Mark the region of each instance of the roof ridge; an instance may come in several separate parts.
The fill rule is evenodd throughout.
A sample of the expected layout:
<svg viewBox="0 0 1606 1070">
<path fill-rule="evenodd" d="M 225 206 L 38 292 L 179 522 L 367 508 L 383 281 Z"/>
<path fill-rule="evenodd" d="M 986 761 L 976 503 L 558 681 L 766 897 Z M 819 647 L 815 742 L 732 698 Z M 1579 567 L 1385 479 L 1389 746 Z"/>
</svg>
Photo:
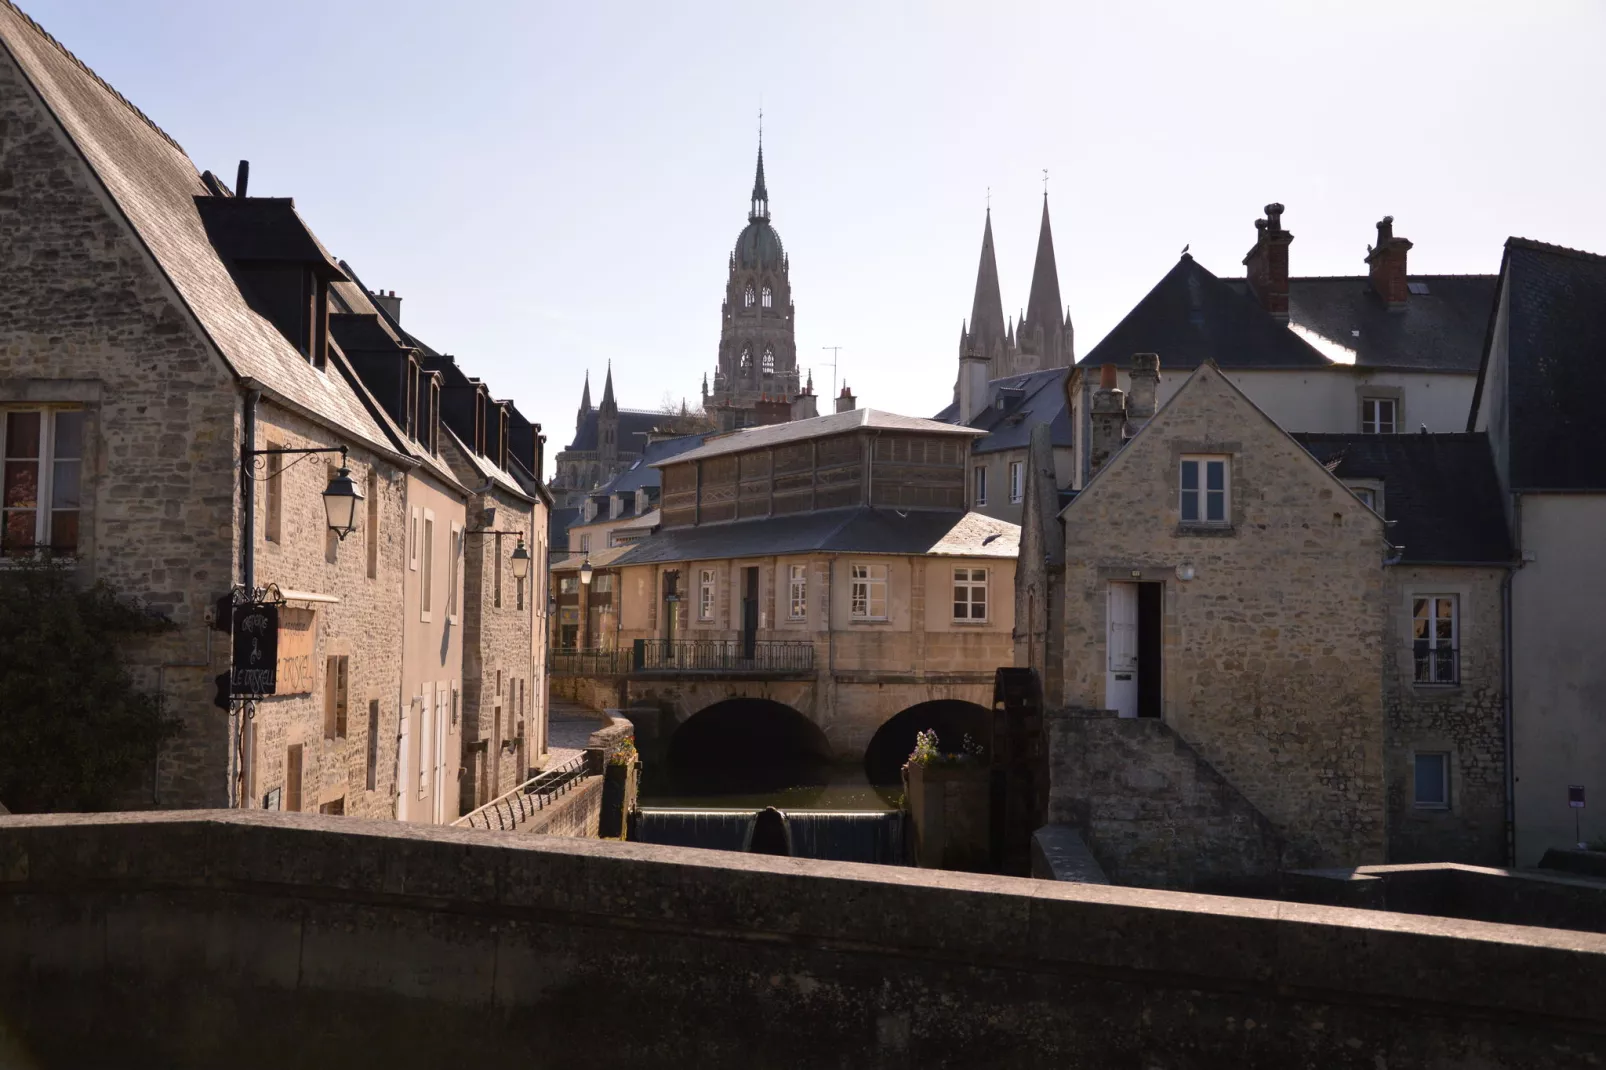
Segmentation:
<svg viewBox="0 0 1606 1070">
<path fill-rule="evenodd" d="M 1570 256 L 1593 262 L 1606 262 L 1606 255 L 1586 251 L 1518 236 L 1510 236 L 1505 244 L 1507 248 L 1515 247 L 1538 251 Z"/>
<path fill-rule="evenodd" d="M 188 158 L 188 154 L 177 141 L 141 110 L 54 37 L 29 15 L 10 0 L 0 0 L 3 4 L 99 85 L 124 105 L 175 149 Z"/>
</svg>

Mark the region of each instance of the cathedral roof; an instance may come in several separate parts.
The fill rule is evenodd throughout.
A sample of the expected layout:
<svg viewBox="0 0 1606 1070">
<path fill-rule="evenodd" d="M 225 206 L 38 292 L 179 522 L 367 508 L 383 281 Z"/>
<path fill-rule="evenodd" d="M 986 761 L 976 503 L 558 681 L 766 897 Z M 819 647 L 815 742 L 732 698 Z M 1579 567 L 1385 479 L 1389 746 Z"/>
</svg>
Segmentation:
<svg viewBox="0 0 1606 1070">
<path fill-rule="evenodd" d="M 735 265 L 740 268 L 761 270 L 779 268 L 785 252 L 778 234 L 766 219 L 754 219 L 743 229 L 737 240 L 734 253 Z"/>
<path fill-rule="evenodd" d="M 641 454 L 645 447 L 647 434 L 666 418 L 663 413 L 618 409 L 618 440 L 617 445 L 620 456 Z M 599 441 L 598 426 L 601 410 L 591 409 L 580 419 L 574 440 L 565 449 L 571 451 L 597 451 Z"/>
</svg>

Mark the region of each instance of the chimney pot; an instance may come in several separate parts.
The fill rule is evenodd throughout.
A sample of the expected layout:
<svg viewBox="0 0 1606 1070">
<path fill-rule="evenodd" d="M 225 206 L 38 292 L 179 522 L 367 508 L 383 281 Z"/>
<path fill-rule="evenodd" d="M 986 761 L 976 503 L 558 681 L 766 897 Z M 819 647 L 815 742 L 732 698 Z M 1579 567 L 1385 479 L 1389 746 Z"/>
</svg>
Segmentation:
<svg viewBox="0 0 1606 1070">
<path fill-rule="evenodd" d="M 249 161 L 242 159 L 238 164 L 235 195 L 242 198 L 247 196 L 247 190 L 249 178 Z"/>
<path fill-rule="evenodd" d="M 1101 366 L 1100 373 L 1100 389 L 1106 390 L 1116 388 L 1118 384 L 1118 374 L 1116 366 L 1112 363 L 1106 363 Z"/>
<path fill-rule="evenodd" d="M 1413 243 L 1407 239 L 1395 236 L 1393 232 L 1393 216 L 1384 216 L 1377 224 L 1377 244 L 1369 249 L 1366 261 L 1370 268 L 1370 282 L 1372 290 L 1383 300 L 1389 311 L 1401 311 L 1407 306 L 1409 295 L 1407 268 L 1407 254 Z"/>
<path fill-rule="evenodd" d="M 1265 206 L 1266 218 L 1256 221 L 1256 242 L 1243 261 L 1249 286 L 1262 307 L 1276 319 L 1285 322 L 1289 319 L 1288 297 L 1289 289 L 1288 246 L 1295 236 L 1282 228 L 1280 218 L 1285 209 L 1282 204 L 1274 202 Z"/>
</svg>

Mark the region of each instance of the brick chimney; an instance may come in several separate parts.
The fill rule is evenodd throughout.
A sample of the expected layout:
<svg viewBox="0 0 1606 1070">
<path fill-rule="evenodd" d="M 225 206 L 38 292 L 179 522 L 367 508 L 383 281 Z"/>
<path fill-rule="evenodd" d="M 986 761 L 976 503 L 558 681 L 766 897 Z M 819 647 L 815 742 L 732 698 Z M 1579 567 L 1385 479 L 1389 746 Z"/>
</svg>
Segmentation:
<svg viewBox="0 0 1606 1070">
<path fill-rule="evenodd" d="M 1263 308 L 1278 320 L 1286 322 L 1289 317 L 1288 295 L 1289 290 L 1288 246 L 1294 236 L 1282 228 L 1280 219 L 1285 207 L 1279 203 L 1265 205 L 1266 218 L 1256 220 L 1257 236 L 1256 243 L 1243 260 L 1249 285 Z"/>
<path fill-rule="evenodd" d="M 835 412 L 840 413 L 854 410 L 856 406 L 856 400 L 848 385 L 844 383 L 840 394 L 835 403 Z"/>
<path fill-rule="evenodd" d="M 1369 246 L 1366 261 L 1370 268 L 1370 285 L 1391 311 L 1402 311 L 1408 303 L 1407 254 L 1413 243 L 1407 239 L 1393 236 L 1393 216 L 1385 216 L 1377 225 L 1377 245 Z"/>
<path fill-rule="evenodd" d="M 1129 420 L 1140 426 L 1154 416 L 1157 405 L 1157 390 L 1160 377 L 1158 355 L 1153 353 L 1135 353 L 1132 358 L 1132 365 L 1130 373 L 1130 390 L 1127 400 L 1126 413 Z"/>
<path fill-rule="evenodd" d="M 1122 445 L 1127 414 L 1126 395 L 1117 385 L 1117 370 L 1114 364 L 1103 364 L 1100 370 L 1100 385 L 1093 393 L 1090 412 L 1091 438 L 1089 456 L 1090 476 L 1096 474 Z"/>
</svg>

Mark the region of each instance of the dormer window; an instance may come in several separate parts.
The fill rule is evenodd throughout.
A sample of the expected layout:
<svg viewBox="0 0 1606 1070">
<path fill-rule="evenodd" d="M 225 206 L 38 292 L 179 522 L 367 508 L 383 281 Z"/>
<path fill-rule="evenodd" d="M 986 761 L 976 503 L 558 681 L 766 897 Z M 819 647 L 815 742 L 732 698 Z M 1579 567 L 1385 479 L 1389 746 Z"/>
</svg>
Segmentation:
<svg viewBox="0 0 1606 1070">
<path fill-rule="evenodd" d="M 429 389 L 428 402 L 428 414 L 426 426 L 424 430 L 427 437 L 427 446 L 431 454 L 438 454 L 438 429 L 439 425 L 441 392 L 439 376 L 432 376 Z"/>
<path fill-rule="evenodd" d="M 774 375 L 775 369 L 775 356 L 772 348 L 766 347 L 762 359 L 762 374 L 767 377 Z"/>
<path fill-rule="evenodd" d="M 405 391 L 405 407 L 406 431 L 409 437 L 415 441 L 420 440 L 420 393 L 421 369 L 417 360 L 409 356 L 407 363 Z"/>
<path fill-rule="evenodd" d="M 763 286 L 761 302 L 763 308 L 768 309 L 773 306 L 773 292 L 770 286 Z"/>
<path fill-rule="evenodd" d="M 746 287 L 744 294 L 744 308 L 749 308 L 753 306 L 755 299 L 754 291 L 751 285 Z"/>
</svg>

